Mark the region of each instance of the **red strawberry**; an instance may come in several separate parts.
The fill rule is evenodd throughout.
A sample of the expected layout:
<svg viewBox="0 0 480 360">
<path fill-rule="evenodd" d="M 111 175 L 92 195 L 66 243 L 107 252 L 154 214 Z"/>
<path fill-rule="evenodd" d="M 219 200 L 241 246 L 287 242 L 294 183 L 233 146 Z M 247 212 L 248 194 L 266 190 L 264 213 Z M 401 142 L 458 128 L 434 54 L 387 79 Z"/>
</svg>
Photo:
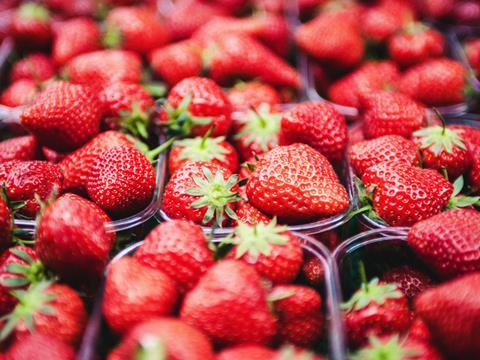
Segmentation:
<svg viewBox="0 0 480 360">
<path fill-rule="evenodd" d="M 24 161 L 31 160 L 35 160 L 38 156 L 39 153 L 38 144 L 34 136 L 27 135 L 26 136 L 22 136 L 5 140 L 0 143 L 0 162 L 4 162 L 14 160 L 20 160 Z"/>
<path fill-rule="evenodd" d="M 43 0 L 42 2 L 46 4 L 49 8 L 62 15 L 68 18 L 73 17 L 84 16 L 95 17 L 96 13 L 98 4 L 95 0 Z"/>
<path fill-rule="evenodd" d="M 0 195 L 0 249 L 5 249 L 11 245 L 13 225 L 11 209 L 8 206 L 7 201 Z"/>
<path fill-rule="evenodd" d="M 44 7 L 35 3 L 25 3 L 16 10 L 13 16 L 11 27 L 11 32 L 16 42 L 23 47 L 34 48 L 44 47 L 49 43 L 51 35 L 50 22 L 50 15 L 48 10 Z"/>
<path fill-rule="evenodd" d="M 415 309 L 418 315 L 424 320 L 432 334 L 433 339 L 449 357 L 459 359 L 475 359 L 480 352 L 480 336 L 479 332 L 480 306 L 478 295 L 480 287 L 480 273 L 474 273 L 441 285 L 426 291 L 417 298 L 415 304 Z"/>
<path fill-rule="evenodd" d="M 422 0 L 419 4 L 423 14 L 429 17 L 436 19 L 440 19 L 446 17 L 450 15 L 456 2 L 455 0 Z"/>
<path fill-rule="evenodd" d="M 325 279 L 325 270 L 322 262 L 317 256 L 312 256 L 305 259 L 304 263 L 302 267 L 302 276 L 310 286 L 319 287 L 324 283 Z"/>
<path fill-rule="evenodd" d="M 324 156 L 307 145 L 303 144 L 295 144 L 288 146 L 281 146 L 272 150 L 261 158 L 247 183 L 247 195 L 251 204 L 268 215 L 276 216 L 283 222 L 293 223 L 310 221 L 322 217 L 340 213 L 348 207 L 349 200 L 345 188 L 341 185 L 333 168 Z"/>
<path fill-rule="evenodd" d="M 167 316 L 173 313 L 177 300 L 177 291 L 174 281 L 162 272 L 152 268 L 144 266 L 134 259 L 129 257 L 124 257 L 109 266 L 107 274 L 102 307 L 104 316 L 111 329 L 119 334 L 123 334 L 144 320 L 158 316 Z"/>
<path fill-rule="evenodd" d="M 241 82 L 237 84 L 228 91 L 228 97 L 231 103 L 236 110 L 247 110 L 252 108 L 252 107 L 257 109 L 261 104 L 266 103 L 272 107 L 276 106 L 282 102 L 281 94 L 273 87 L 268 84 L 256 81 L 252 81 L 248 82 Z"/>
<path fill-rule="evenodd" d="M 408 329 L 411 321 L 411 312 L 410 312 L 407 299 L 399 289 L 393 284 L 387 284 L 375 278 L 368 283 L 364 283 L 360 289 L 355 292 L 348 302 L 342 305 L 349 343 L 352 347 L 358 347 L 365 343 L 368 337 L 372 335 L 378 336 L 403 332 Z"/>
<path fill-rule="evenodd" d="M 246 201 L 239 201 L 236 211 L 237 218 L 238 218 L 235 225 L 237 226 L 240 223 L 251 225 L 255 225 L 261 223 L 268 224 L 272 220 L 266 215 Z"/>
<path fill-rule="evenodd" d="M 170 359 L 209 360 L 214 360 L 215 358 L 212 347 L 208 338 L 195 328 L 177 319 L 165 318 L 154 318 L 139 324 L 130 331 L 121 342 L 108 356 L 108 360 L 128 360 L 144 356 L 153 358 L 157 358 L 164 355 Z"/>
<path fill-rule="evenodd" d="M 412 300 L 421 293 L 433 285 L 432 279 L 426 274 L 407 265 L 391 269 L 384 273 L 381 279 L 385 282 L 392 283 L 396 284 L 397 288 L 409 299 Z"/>
<path fill-rule="evenodd" d="M 39 91 L 36 82 L 32 80 L 22 79 L 11 83 L 3 92 L 0 98 L 0 103 L 7 106 L 12 107 L 22 106 L 31 104 L 35 98 Z"/>
<path fill-rule="evenodd" d="M 447 278 L 457 276 L 466 273 L 480 270 L 480 249 L 478 246 L 479 232 L 475 230 L 480 227 L 480 213 L 474 210 L 459 209 L 444 212 L 421 222 L 412 227 L 409 233 L 408 238 L 409 244 L 422 260 L 428 265 L 430 269 L 443 278 Z"/>
<path fill-rule="evenodd" d="M 21 79 L 32 80 L 38 83 L 47 80 L 51 78 L 55 75 L 55 67 L 50 58 L 45 55 L 41 53 L 34 53 L 16 62 L 12 68 L 10 75 L 12 83 Z"/>
<path fill-rule="evenodd" d="M 149 57 L 149 63 L 155 73 L 168 83 L 172 87 L 182 80 L 190 77 L 199 76 L 202 70 L 201 51 L 200 45 L 193 41 L 188 40 L 168 45 L 152 51 Z"/>
<path fill-rule="evenodd" d="M 432 343 L 431 335 L 430 331 L 425 323 L 420 317 L 415 317 L 412 321 L 410 328 L 408 331 L 408 338 L 417 339 L 424 342 L 428 343 Z"/>
<path fill-rule="evenodd" d="M 75 352 L 74 348 L 53 337 L 38 333 L 33 333 L 35 334 L 29 335 L 20 341 L 16 341 L 8 350 L 5 355 L 5 359 L 14 360 L 40 359 L 59 360 L 75 360 Z"/>
<path fill-rule="evenodd" d="M 42 146 L 41 149 L 42 154 L 46 161 L 53 163 L 58 163 L 62 160 L 67 156 L 67 153 L 61 153 L 44 146 Z"/>
<path fill-rule="evenodd" d="M 471 169 L 469 173 L 469 180 L 470 184 L 475 192 L 478 193 L 480 190 L 480 156 L 477 154 L 474 158 Z"/>
<path fill-rule="evenodd" d="M 102 112 L 101 105 L 95 94 L 91 92 L 88 88 L 80 85 L 75 85 L 62 81 L 50 84 L 37 98 L 35 102 L 24 111 L 21 115 L 21 123 L 28 130 L 43 144 L 55 150 L 63 151 L 76 149 L 94 137 L 100 131 L 100 123 Z"/>
<path fill-rule="evenodd" d="M 168 30 L 158 17 L 156 13 L 145 7 L 135 7 L 118 7 L 111 10 L 106 19 L 107 32 L 104 38 L 104 43 L 109 47 L 119 47 L 123 49 L 145 54 L 152 50 L 162 46 L 168 42 Z"/>
<path fill-rule="evenodd" d="M 234 245 L 227 258 L 235 258 L 253 266 L 259 275 L 269 280 L 274 284 L 291 283 L 297 276 L 303 263 L 303 253 L 298 238 L 287 230 L 286 226 L 277 226 L 275 218 L 269 224 L 259 223 L 254 225 L 250 225 L 243 223 L 239 223 L 232 235 L 222 240 L 222 243 Z"/>
<path fill-rule="evenodd" d="M 296 106 L 283 114 L 281 123 L 280 142 L 281 145 L 288 145 L 296 143 L 303 143 L 309 145 L 323 155 L 329 160 L 333 162 L 337 162 L 343 159 L 344 154 L 347 144 L 347 130 L 345 118 L 329 103 L 316 101 L 318 102 L 307 102 Z"/>
<path fill-rule="evenodd" d="M 96 84 L 103 85 L 111 82 L 120 81 L 131 83 L 138 83 L 141 79 L 141 59 L 137 54 L 129 51 L 111 49 L 113 50 L 101 50 L 79 55 L 71 59 L 66 65 L 65 70 L 71 81 L 82 84 Z"/>
<path fill-rule="evenodd" d="M 152 199 L 156 184 L 156 177 L 154 168 L 147 157 L 134 147 L 130 146 L 120 145 L 104 151 L 95 161 L 88 176 L 86 188 L 89 197 L 101 208 L 109 214 L 120 215 L 130 215 L 145 208 L 149 204 Z"/>
<path fill-rule="evenodd" d="M 392 226 L 411 226 L 419 221 L 429 218 L 441 212 L 446 206 L 453 192 L 453 186 L 436 171 L 428 169 L 421 169 L 402 162 L 385 162 L 370 167 L 365 172 L 362 179 L 368 192 L 373 190 L 373 210 L 383 221 Z"/>
<path fill-rule="evenodd" d="M 386 135 L 400 135 L 409 138 L 413 132 L 426 125 L 426 111 L 424 107 L 406 96 L 398 93 L 384 92 L 376 92 L 365 96 L 362 100 L 363 110 L 362 108 L 363 128 L 363 132 L 366 138 L 374 138 Z"/>
<path fill-rule="evenodd" d="M 480 39 L 474 39 L 466 42 L 464 46 L 465 50 L 465 54 L 470 64 L 474 70 L 478 73 L 480 73 Z"/>
<path fill-rule="evenodd" d="M 215 137 L 220 136 L 227 135 L 231 124 L 231 105 L 222 89 L 213 81 L 206 78 L 192 77 L 183 80 L 171 89 L 163 108 L 160 113 L 160 122 L 167 126 L 168 130 L 172 135 L 191 136 L 204 136 L 211 126 L 215 126 L 211 135 Z"/>
<path fill-rule="evenodd" d="M 297 346 L 306 347 L 311 347 L 318 342 L 323 334 L 324 319 L 321 308 L 322 300 L 319 294 L 314 290 L 306 286 L 292 285 L 275 286 L 269 296 L 269 300 L 273 302 L 274 309 L 279 318 L 279 334 L 282 342 L 290 343 Z"/>
<path fill-rule="evenodd" d="M 239 261 L 233 260 L 224 260 L 212 266 L 201 279 L 195 288 L 186 295 L 180 313 L 181 319 L 191 325 L 196 327 L 205 333 L 217 344 L 228 345 L 247 343 L 268 344 L 276 333 L 277 321 L 268 309 L 265 290 L 262 286 L 260 278 L 253 268 Z"/>
<path fill-rule="evenodd" d="M 184 219 L 192 221 L 198 224 L 210 226 L 215 223 L 219 226 L 224 226 L 229 225 L 231 219 L 237 218 L 234 212 L 238 201 L 242 199 L 237 194 L 237 175 L 234 175 L 227 169 L 212 163 L 204 162 L 188 162 L 174 173 L 167 184 L 164 191 L 162 209 L 171 219 Z"/>
<path fill-rule="evenodd" d="M 216 360 L 243 360 L 247 359 L 252 360 L 274 360 L 276 355 L 275 351 L 269 348 L 259 345 L 246 345 L 245 344 L 224 349 L 217 355 Z"/>
<path fill-rule="evenodd" d="M 384 162 L 403 161 L 408 164 L 415 166 L 419 164 L 420 157 L 416 145 L 410 140 L 398 135 L 387 135 L 373 139 L 361 141 L 351 146 L 348 153 L 350 162 L 356 174 L 361 177 L 368 168 L 373 165 Z"/>
<path fill-rule="evenodd" d="M 39 258 L 46 266 L 54 271 L 67 281 L 85 283 L 94 282 L 98 280 L 108 259 L 109 253 L 113 246 L 114 237 L 106 233 L 104 226 L 105 217 L 100 215 L 98 210 L 70 196 L 60 198 L 47 207 L 40 220 L 38 225 L 35 249 Z"/>
<path fill-rule="evenodd" d="M 32 331 L 60 340 L 65 343 L 72 345 L 77 345 L 85 327 L 87 320 L 87 314 L 83 303 L 79 295 L 72 289 L 66 285 L 52 284 L 45 281 L 31 287 L 27 290 L 18 290 L 13 294 L 17 297 L 19 302 L 7 319 L 7 323 L 0 334 L 0 338 L 4 340 L 12 330 L 15 338 L 21 341 L 29 336 Z"/>
<path fill-rule="evenodd" d="M 52 55 L 57 65 L 64 65 L 71 59 L 78 55 L 101 49 L 100 48 L 100 29 L 94 20 L 87 18 L 75 18 L 57 24 L 54 28 L 54 38 L 52 50 Z"/>
<path fill-rule="evenodd" d="M 214 263 L 213 254 L 208 247 L 207 240 L 200 227 L 192 223 L 180 220 L 174 220 L 159 225 L 149 233 L 144 242 L 133 257 L 143 264 L 163 272 L 172 278 L 176 282 L 179 292 L 183 294 L 192 289 L 197 283 L 200 278 Z"/>
<path fill-rule="evenodd" d="M 448 128 L 458 133 L 461 137 L 472 154 L 477 154 L 480 150 L 480 129 L 465 125 L 449 125 Z"/>
<path fill-rule="evenodd" d="M 464 95 L 464 89 L 466 85 L 466 78 L 467 74 L 465 68 L 461 63 L 445 58 L 432 59 L 408 69 L 402 76 L 399 83 L 399 90 L 412 98 L 429 106 L 439 106 L 450 105 L 463 102 L 465 98 Z"/>
</svg>

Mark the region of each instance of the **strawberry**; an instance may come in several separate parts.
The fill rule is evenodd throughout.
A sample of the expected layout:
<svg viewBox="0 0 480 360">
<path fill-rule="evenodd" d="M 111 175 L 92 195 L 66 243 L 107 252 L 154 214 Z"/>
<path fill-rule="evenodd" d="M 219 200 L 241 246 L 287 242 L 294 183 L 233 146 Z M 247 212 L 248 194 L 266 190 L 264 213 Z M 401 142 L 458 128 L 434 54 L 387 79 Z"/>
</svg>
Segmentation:
<svg viewBox="0 0 480 360">
<path fill-rule="evenodd" d="M 222 89 L 213 81 L 206 78 L 196 77 L 192 77 L 183 80 L 173 87 L 170 91 L 164 106 L 159 115 L 161 124 L 165 125 L 171 135 L 190 136 L 204 136 L 211 126 L 215 126 L 211 135 L 214 137 L 227 135 L 231 124 L 231 105 Z"/>
<path fill-rule="evenodd" d="M 265 103 L 272 107 L 276 106 L 282 102 L 281 94 L 273 87 L 266 83 L 255 81 L 248 82 L 240 82 L 238 83 L 228 91 L 228 97 L 231 103 L 236 110 L 244 110 L 251 109 L 252 107 L 257 109 L 261 104 Z"/>
<path fill-rule="evenodd" d="M 0 249 L 4 249 L 10 246 L 12 238 L 13 224 L 12 213 L 8 205 L 8 202 L 0 195 Z"/>
<path fill-rule="evenodd" d="M 259 345 L 252 345 L 244 344 L 223 349 L 216 357 L 217 360 L 242 360 L 246 359 L 253 360 L 274 360 L 276 355 L 275 351 L 269 348 Z"/>
<path fill-rule="evenodd" d="M 480 352 L 480 336 L 479 332 L 480 306 L 477 295 L 480 287 L 480 273 L 474 273 L 443 284 L 428 290 L 421 294 L 415 301 L 415 309 L 417 313 L 425 322 L 431 332 L 434 341 L 439 344 L 440 348 L 445 351 L 447 356 L 458 359 L 475 359 Z"/>
<path fill-rule="evenodd" d="M 31 104 L 35 98 L 39 91 L 36 82 L 32 80 L 22 79 L 11 83 L 3 92 L 0 98 L 0 103 L 7 106 L 12 107 L 17 107 Z"/>
<path fill-rule="evenodd" d="M 224 8 L 225 8 L 231 13 L 236 13 L 241 11 L 245 6 L 249 5 L 249 1 L 247 0 L 214 0 L 213 2 Z"/>
<path fill-rule="evenodd" d="M 465 52 L 465 54 L 470 64 L 474 70 L 478 73 L 480 73 L 480 39 L 474 39 L 466 42 L 464 46 Z"/>
<path fill-rule="evenodd" d="M 301 271 L 301 275 L 310 286 L 317 287 L 321 286 L 325 280 L 325 270 L 323 264 L 319 258 L 315 256 L 310 256 L 305 259 Z"/>
<path fill-rule="evenodd" d="M 330 104 L 326 102 L 314 101 L 300 104 L 296 106 L 284 113 L 281 122 L 280 145 L 288 145 L 296 143 L 303 143 L 309 145 L 323 155 L 329 160 L 333 162 L 337 162 L 342 161 L 347 144 L 347 130 L 345 118 Z"/>
<path fill-rule="evenodd" d="M 480 225 L 480 213 L 474 210 L 458 209 L 444 212 L 421 222 L 412 227 L 408 235 L 408 240 L 409 244 L 418 256 L 428 265 L 430 269 L 443 278 L 448 278 L 475 271 L 480 270 L 480 250 L 478 246 L 479 233 L 475 231 Z"/>
<path fill-rule="evenodd" d="M 356 174 L 361 177 L 369 167 L 384 162 L 402 161 L 410 165 L 418 166 L 420 157 L 417 148 L 414 142 L 398 135 L 385 135 L 374 139 L 361 141 L 351 146 L 348 153 L 350 162 Z"/>
<path fill-rule="evenodd" d="M 323 13 L 312 20 L 300 26 L 295 33 L 295 39 L 299 48 L 323 63 L 329 65 L 342 68 L 349 68 L 355 66 L 362 60 L 364 53 L 364 42 L 362 38 L 356 22 L 345 20 L 345 11 L 337 11 Z"/>
<path fill-rule="evenodd" d="M 29 335 L 20 341 L 17 341 L 11 345 L 5 355 L 5 359 L 14 360 L 40 359 L 59 360 L 75 360 L 75 352 L 73 347 L 55 338 L 39 333 L 34 333 L 36 334 Z"/>
<path fill-rule="evenodd" d="M 83 84 L 96 84 L 103 85 L 107 83 L 119 81 L 130 83 L 136 83 L 140 82 L 141 76 L 141 60 L 138 54 L 128 51 L 111 49 L 109 50 L 101 50 L 75 56 L 66 64 L 65 71 L 72 82 Z"/>
<path fill-rule="evenodd" d="M 399 82 L 399 91 L 428 106 L 442 106 L 460 103 L 464 101 L 464 91 L 466 84 L 467 73 L 465 67 L 460 63 L 446 58 L 430 59 L 425 62 L 414 66 L 408 69 L 402 76 Z"/>
<path fill-rule="evenodd" d="M 480 189 L 480 156 L 476 155 L 478 156 L 474 156 L 471 169 L 469 173 L 469 180 L 470 184 L 475 192 L 478 193 Z"/>
<path fill-rule="evenodd" d="M 118 7 L 111 10 L 105 20 L 107 31 L 104 38 L 104 42 L 107 47 L 118 47 L 123 49 L 145 54 L 154 49 L 162 46 L 168 42 L 169 38 L 167 29 L 154 12 L 145 7 L 133 7 Z"/>
<path fill-rule="evenodd" d="M 97 5 L 100 5 L 94 0 L 43 0 L 42 2 L 55 12 L 68 18 L 73 17 L 87 16 L 94 17 L 99 14 L 95 12 L 98 10 Z"/>
<path fill-rule="evenodd" d="M 408 338 L 417 339 L 424 342 L 428 343 L 432 342 L 430 330 L 428 328 L 425 322 L 419 317 L 415 317 L 412 321 L 411 325 L 408 331 Z"/>
<path fill-rule="evenodd" d="M 374 213 L 390 226 L 411 226 L 419 221 L 429 218 L 439 213 L 446 207 L 453 192 L 453 186 L 436 171 L 428 169 L 421 169 L 402 162 L 385 162 L 372 166 L 367 169 L 362 177 L 366 190 L 372 193 L 372 202 Z"/>
<path fill-rule="evenodd" d="M 291 87 L 296 89 L 300 87 L 301 83 L 300 74 L 284 60 L 278 56 L 258 41 L 245 35 L 231 33 L 227 33 L 209 42 L 208 47 L 205 53 L 206 64 L 212 79 L 221 84 L 224 84 L 239 77 L 248 79 L 257 78 L 267 83 L 274 85 Z M 249 53 L 249 57 L 244 55 Z"/>
<path fill-rule="evenodd" d="M 60 198 L 46 208 L 38 224 L 35 249 L 40 260 L 62 278 L 73 283 L 83 283 L 96 282 L 99 278 L 108 259 L 109 253 L 113 246 L 114 237 L 106 233 L 104 226 L 105 217 L 100 215 L 99 211 L 92 206 L 69 196 Z"/>
<path fill-rule="evenodd" d="M 186 163 L 189 161 L 203 161 L 212 163 L 225 168 L 234 173 L 236 172 L 239 166 L 237 153 L 234 147 L 227 142 L 224 137 L 211 138 L 204 136 L 176 141 L 171 148 L 168 159 L 169 168 L 170 174 L 173 174 Z"/>
<path fill-rule="evenodd" d="M 100 29 L 94 20 L 85 17 L 80 17 L 64 21 L 54 27 L 54 38 L 52 48 L 52 55 L 54 60 L 57 65 L 63 65 L 76 56 L 82 54 L 98 50 L 100 50 Z"/>
<path fill-rule="evenodd" d="M 41 282 L 25 290 L 18 290 L 13 293 L 18 300 L 18 303 L 13 311 L 7 318 L 7 322 L 0 333 L 0 337 L 3 341 L 12 331 L 15 339 L 22 341 L 29 336 L 31 332 L 42 334 L 60 340 L 65 343 L 72 345 L 77 345 L 87 322 L 87 314 L 83 303 L 78 293 L 66 285 L 54 284 L 47 282 Z"/>
<path fill-rule="evenodd" d="M 436 19 L 441 19 L 450 15 L 456 2 L 455 0 L 422 0 L 419 4 L 423 14 L 429 17 Z"/>
<path fill-rule="evenodd" d="M 375 92 L 365 96 L 362 100 L 362 104 L 363 132 L 366 138 L 369 139 L 387 135 L 400 135 L 409 138 L 413 132 L 426 125 L 426 111 L 424 107 L 403 94 L 387 92 Z"/>
<path fill-rule="evenodd" d="M 128 257 L 123 257 L 109 266 L 107 274 L 102 307 L 104 317 L 112 330 L 119 334 L 123 334 L 144 320 L 158 316 L 166 316 L 173 313 L 177 300 L 177 291 L 174 281 L 162 272 L 152 268 L 140 264 L 136 259 Z"/>
<path fill-rule="evenodd" d="M 401 32 L 394 35 L 388 39 L 388 51 L 391 59 L 401 66 L 406 67 L 423 62 L 430 58 L 438 57 L 443 55 L 445 51 L 445 42 L 441 33 L 421 23 L 411 23 Z"/>
<path fill-rule="evenodd" d="M 381 280 L 388 283 L 394 283 L 401 292 L 410 300 L 412 300 L 424 291 L 433 285 L 433 280 L 426 274 L 407 265 L 393 268 L 383 274 Z"/>
<path fill-rule="evenodd" d="M 11 26 L 11 33 L 17 44 L 23 47 L 34 48 L 44 47 L 49 43 L 51 35 L 50 22 L 50 12 L 44 7 L 35 3 L 25 3 L 16 10 L 13 16 Z"/>
<path fill-rule="evenodd" d="M 12 68 L 10 74 L 11 81 L 15 82 L 22 79 L 32 80 L 38 83 L 47 80 L 51 78 L 55 75 L 56 70 L 54 65 L 51 59 L 47 56 L 41 53 L 34 53 L 15 63 Z"/>
<path fill-rule="evenodd" d="M 120 145 L 104 151 L 94 162 L 87 180 L 86 190 L 90 198 L 101 208 L 108 213 L 118 216 L 131 215 L 144 208 L 151 202 L 156 184 L 156 177 L 154 168 L 147 157 L 134 147 L 130 146 Z"/>
<path fill-rule="evenodd" d="M 407 299 L 399 289 L 393 284 L 388 284 L 383 282 L 379 282 L 378 278 L 374 278 L 368 283 L 363 283 L 360 289 L 355 292 L 348 302 L 341 305 L 344 312 L 344 319 L 350 346 L 357 347 L 365 343 L 368 337 L 372 335 L 378 336 L 402 332 L 408 329 L 411 321 L 411 312 L 410 312 Z"/>
<path fill-rule="evenodd" d="M 238 218 L 235 224 L 236 226 L 240 223 L 251 225 L 255 225 L 261 223 L 268 224 L 272 220 L 266 215 L 246 201 L 239 201 L 236 211 L 237 218 Z"/>
<path fill-rule="evenodd" d="M 277 327 L 277 320 L 269 311 L 266 298 L 266 294 L 259 277 L 253 268 L 238 260 L 224 260 L 212 266 L 200 280 L 195 288 L 186 295 L 180 313 L 181 319 L 187 323 L 196 327 L 210 337 L 214 343 L 225 345 L 232 345 L 244 343 L 261 344 L 266 344 L 270 342 L 275 334 Z"/>
<path fill-rule="evenodd" d="M 477 154 L 480 150 L 480 129 L 465 125 L 449 125 L 448 128 L 455 131 L 463 140 L 465 144 L 472 154 Z"/>
<path fill-rule="evenodd" d="M 173 219 L 184 219 L 192 221 L 199 224 L 210 226 L 214 224 L 218 226 L 226 226 L 230 224 L 231 219 L 236 219 L 235 210 L 237 202 L 242 199 L 238 196 L 237 189 L 237 175 L 234 175 L 227 169 L 215 164 L 206 162 L 187 162 L 184 166 L 177 170 L 170 179 L 165 188 L 163 198 L 162 209 L 166 215 Z"/>
<path fill-rule="evenodd" d="M 177 319 L 165 318 L 154 318 L 139 324 L 130 331 L 121 342 L 108 356 L 108 360 L 129 360 L 137 357 L 158 358 L 164 355 L 170 359 L 209 360 L 214 360 L 215 358 L 212 347 L 208 338 L 197 329 Z"/>
<path fill-rule="evenodd" d="M 27 136 L 22 136 L 5 140 L 0 142 L 0 162 L 4 162 L 14 160 L 21 160 L 23 161 L 34 160 L 38 158 L 39 152 L 38 145 L 37 141 L 34 136 L 26 135 Z"/>
<path fill-rule="evenodd" d="M 36 101 L 23 112 L 20 119 L 23 126 L 33 134 L 41 144 L 45 145 L 55 150 L 62 151 L 74 150 L 93 138 L 100 131 L 100 122 L 102 114 L 101 104 L 97 99 L 95 94 L 90 91 L 86 86 L 76 85 L 61 81 L 50 84 L 37 98 Z"/>
<path fill-rule="evenodd" d="M 373 91 L 378 91 L 383 90 L 391 86 L 397 82 L 400 76 L 398 68 L 393 62 L 389 61 L 375 62 L 371 61 L 365 63 L 352 72 L 333 83 L 328 90 L 328 98 L 334 102 L 342 105 L 360 108 L 360 96 L 367 94 Z"/>
<path fill-rule="evenodd" d="M 292 285 L 281 285 L 273 288 L 269 296 L 269 300 L 273 302 L 275 312 L 279 317 L 279 334 L 282 342 L 286 342 L 298 346 L 307 347 L 311 347 L 321 339 L 323 332 L 324 319 L 321 308 L 322 300 L 319 294 L 314 290 L 306 286 Z"/>
<path fill-rule="evenodd" d="M 324 156 L 307 145 L 303 144 L 295 144 L 288 146 L 280 146 L 270 151 L 261 158 L 248 181 L 246 191 L 251 204 L 268 215 L 277 216 L 281 222 L 286 221 L 290 223 L 311 221 L 320 217 L 333 215 L 343 212 L 348 206 L 349 200 L 345 188 L 341 185 L 333 168 Z"/>
<path fill-rule="evenodd" d="M 233 234 L 222 240 L 222 243 L 234 245 L 227 258 L 241 260 L 253 266 L 259 275 L 269 280 L 274 284 L 291 283 L 297 276 L 302 265 L 303 257 L 303 253 L 298 238 L 287 230 L 287 226 L 276 226 L 276 218 L 270 222 L 251 225 L 240 223 L 236 227 Z"/>
<path fill-rule="evenodd" d="M 172 87 L 182 80 L 190 77 L 199 76 L 202 70 L 201 51 L 201 47 L 194 41 L 188 40 L 172 44 L 153 50 L 150 54 L 149 59 L 149 63 L 155 73 L 168 83 Z"/>
</svg>

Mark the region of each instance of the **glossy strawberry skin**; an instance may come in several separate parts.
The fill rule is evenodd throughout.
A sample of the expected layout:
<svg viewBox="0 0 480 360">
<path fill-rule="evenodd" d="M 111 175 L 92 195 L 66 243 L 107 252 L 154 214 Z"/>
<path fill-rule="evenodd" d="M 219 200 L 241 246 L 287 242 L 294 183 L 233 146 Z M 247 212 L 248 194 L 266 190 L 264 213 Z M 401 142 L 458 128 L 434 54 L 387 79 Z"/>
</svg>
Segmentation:
<svg viewBox="0 0 480 360">
<path fill-rule="evenodd" d="M 259 223 L 263 223 L 268 224 L 271 220 L 269 217 L 256 208 L 246 201 L 240 201 L 237 207 L 236 212 L 238 219 L 236 223 L 240 222 L 245 223 L 250 225 L 254 225 Z"/>
<path fill-rule="evenodd" d="M 0 162 L 4 162 L 8 161 L 17 160 L 25 161 L 37 159 L 39 154 L 38 144 L 34 136 L 26 135 L 5 140 L 0 143 Z"/>
<path fill-rule="evenodd" d="M 5 355 L 5 358 L 10 359 L 15 359 L 19 360 L 26 359 L 34 359 L 69 360 L 75 360 L 75 352 L 74 348 L 55 338 L 50 336 L 38 333 L 29 335 L 20 341 L 18 341 L 11 345 Z"/>
<path fill-rule="evenodd" d="M 28 105 L 32 103 L 39 91 L 36 82 L 32 80 L 25 79 L 21 79 L 10 84 L 3 92 L 0 98 L 0 102 L 4 105 L 11 107 L 14 107 Z"/>
<path fill-rule="evenodd" d="M 400 291 L 410 300 L 412 300 L 424 291 L 429 288 L 433 285 L 433 281 L 428 275 L 409 266 L 405 265 L 400 267 L 394 268 L 389 270 L 382 275 L 382 280 L 389 283 L 395 283 Z"/>
<path fill-rule="evenodd" d="M 47 80 L 51 78 L 55 75 L 55 67 L 51 59 L 45 55 L 41 53 L 34 53 L 16 62 L 12 68 L 10 75 L 11 81 L 14 82 L 21 79 L 32 80 L 38 83 Z"/>
<path fill-rule="evenodd" d="M 268 84 L 256 81 L 251 81 L 249 82 L 241 83 L 231 88 L 228 92 L 228 97 L 233 107 L 237 110 L 244 110 L 249 109 L 252 107 L 256 108 L 263 103 L 268 104 L 272 106 L 276 106 L 282 102 L 281 95 L 275 88 Z"/>
</svg>

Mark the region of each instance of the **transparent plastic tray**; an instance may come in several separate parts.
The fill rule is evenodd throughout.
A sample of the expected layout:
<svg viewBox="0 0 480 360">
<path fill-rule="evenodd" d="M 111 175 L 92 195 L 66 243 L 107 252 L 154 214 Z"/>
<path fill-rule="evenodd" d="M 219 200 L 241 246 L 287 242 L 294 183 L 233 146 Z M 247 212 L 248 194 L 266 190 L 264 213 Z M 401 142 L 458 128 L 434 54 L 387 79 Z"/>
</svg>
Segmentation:
<svg viewBox="0 0 480 360">
<path fill-rule="evenodd" d="M 327 324 L 326 325 L 325 333 L 328 338 L 327 343 L 328 358 L 332 360 L 342 360 L 346 358 L 344 338 L 341 321 L 341 314 L 339 306 L 340 300 L 338 297 L 338 284 L 336 280 L 338 277 L 331 255 L 324 245 L 304 234 L 294 233 L 300 239 L 304 253 L 310 256 L 314 256 L 320 260 L 325 270 L 325 275 L 323 286 L 317 289 L 322 295 Z M 104 352 L 112 349 L 104 349 L 107 342 L 112 347 L 118 340 L 109 330 L 102 317 L 102 292 L 100 292 L 97 299 L 84 336 L 84 340 L 77 355 L 77 359 L 82 360 L 88 360 L 105 356 Z M 112 263 L 125 256 L 130 256 L 140 247 L 143 242 L 138 242 L 123 250 L 114 257 L 111 262 Z"/>
<path fill-rule="evenodd" d="M 456 60 L 462 62 L 467 69 L 470 82 L 472 86 L 475 90 L 480 91 L 480 77 L 475 74 L 475 72 L 467 58 L 463 45 L 464 41 L 470 38 L 475 37 L 480 39 L 480 27 L 475 30 L 471 28 L 464 28 L 458 27 L 448 33 L 449 39 L 452 45 L 453 55 Z"/>
</svg>

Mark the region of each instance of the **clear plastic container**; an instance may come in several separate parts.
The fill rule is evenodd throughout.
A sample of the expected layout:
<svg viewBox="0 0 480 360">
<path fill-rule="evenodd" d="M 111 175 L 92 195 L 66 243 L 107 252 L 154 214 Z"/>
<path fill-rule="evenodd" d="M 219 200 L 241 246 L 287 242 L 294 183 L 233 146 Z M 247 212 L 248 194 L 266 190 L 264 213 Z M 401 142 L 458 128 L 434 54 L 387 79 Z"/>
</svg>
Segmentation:
<svg viewBox="0 0 480 360">
<path fill-rule="evenodd" d="M 480 77 L 475 74 L 475 72 L 467 58 L 463 45 L 464 41 L 474 37 L 480 39 L 480 27 L 476 30 L 469 28 L 456 27 L 456 28 L 448 33 L 448 36 L 451 43 L 454 58 L 458 61 L 462 62 L 467 69 L 470 82 L 472 86 L 476 91 L 480 91 Z"/>
<path fill-rule="evenodd" d="M 306 235 L 298 233 L 294 233 L 300 240 L 305 255 L 317 257 L 320 260 L 325 270 L 324 274 L 325 278 L 321 287 L 316 289 L 321 293 L 324 307 L 326 322 L 325 334 L 328 337 L 325 350 L 331 360 L 341 360 L 346 359 L 344 337 L 342 329 L 340 308 L 337 306 L 340 302 L 338 295 L 338 289 L 336 268 L 333 264 L 333 260 L 328 250 L 320 243 Z M 106 354 L 120 339 L 110 332 L 102 316 L 101 308 L 102 304 L 102 294 L 100 293 L 97 299 L 84 336 L 84 339 L 77 355 L 77 359 L 82 360 L 90 360 L 94 358 L 105 358 Z M 142 242 L 130 246 L 119 253 L 112 259 L 112 263 L 125 256 L 130 256 L 141 246 Z"/>
</svg>

